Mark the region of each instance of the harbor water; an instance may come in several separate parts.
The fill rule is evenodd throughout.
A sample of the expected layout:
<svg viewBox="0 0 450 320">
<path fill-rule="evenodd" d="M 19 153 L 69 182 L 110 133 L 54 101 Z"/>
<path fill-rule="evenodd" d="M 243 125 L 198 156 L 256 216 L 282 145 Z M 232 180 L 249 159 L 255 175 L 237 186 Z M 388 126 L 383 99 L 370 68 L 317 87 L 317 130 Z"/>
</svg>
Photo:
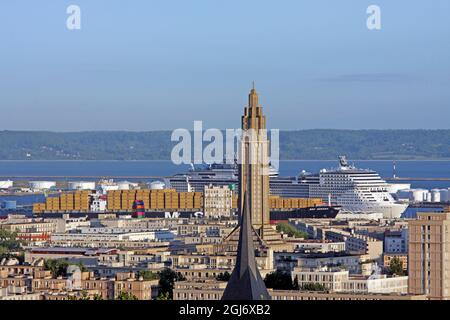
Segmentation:
<svg viewBox="0 0 450 320">
<path fill-rule="evenodd" d="M 161 177 L 189 171 L 190 165 L 176 165 L 169 161 L 0 161 L 0 180 L 9 178 L 13 180 L 24 180 L 28 177 L 38 180 L 57 176 L 62 177 L 87 177 L 91 176 L 102 177 L 120 176 L 124 177 L 151 176 Z M 348 162 L 360 168 L 364 168 L 374 170 L 379 173 L 382 178 L 391 178 L 394 174 L 398 177 L 429 178 L 450 178 L 450 161 L 443 160 L 439 161 L 424 160 L 410 161 L 396 161 L 396 167 L 394 173 L 393 161 L 378 161 L 356 160 Z M 295 160 L 291 161 L 280 161 L 279 168 L 280 176 L 296 176 L 303 170 L 310 172 L 317 172 L 322 169 L 328 169 L 337 167 L 338 163 L 332 160 Z M 10 196 L 0 195 L 0 202 L 9 200 L 16 201 L 18 206 L 43 201 L 44 195 L 34 195 Z M 415 188 L 422 188 L 429 189 L 450 187 L 450 181 L 407 181 Z M 421 211 L 424 208 L 408 208 L 405 217 L 414 217 L 417 211 Z M 440 210 L 438 208 L 427 208 L 428 211 Z M 70 180 L 70 178 L 59 178 L 59 180 Z M 72 180 L 80 180 L 80 178 L 75 178 Z"/>
</svg>

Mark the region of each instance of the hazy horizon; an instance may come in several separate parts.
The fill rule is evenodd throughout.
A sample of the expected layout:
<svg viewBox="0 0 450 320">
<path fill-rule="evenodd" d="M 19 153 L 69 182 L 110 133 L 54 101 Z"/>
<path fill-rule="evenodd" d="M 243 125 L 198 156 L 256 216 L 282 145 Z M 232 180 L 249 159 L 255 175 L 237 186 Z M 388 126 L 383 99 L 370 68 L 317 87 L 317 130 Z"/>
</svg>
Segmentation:
<svg viewBox="0 0 450 320">
<path fill-rule="evenodd" d="M 82 130 L 65 131 L 63 130 L 23 130 L 19 129 L 15 130 L 4 129 L 0 130 L 0 132 L 10 132 L 17 133 L 22 132 L 26 133 L 41 132 L 54 133 L 56 134 L 61 133 L 65 134 L 78 133 L 99 133 L 106 132 L 104 133 L 112 132 L 136 133 L 157 132 L 171 132 L 175 129 L 180 129 L 178 128 L 168 128 L 166 129 L 142 130 L 113 129 L 109 130 L 88 130 L 90 129 Z M 450 128 L 434 128 L 430 129 L 424 128 L 416 128 L 398 129 L 394 128 L 378 129 L 373 129 L 369 128 L 365 129 L 358 129 L 336 128 L 321 128 L 299 129 L 287 129 L 269 128 L 266 130 L 279 130 L 284 132 L 307 131 L 316 131 L 320 130 L 327 131 L 334 131 L 332 130 L 341 131 L 450 131 Z M 204 127 L 203 131 L 210 129 L 226 130 L 227 129 L 240 129 L 238 128 L 218 128 Z M 182 128 L 193 132 L 193 128 L 186 127 L 188 128 Z"/>
</svg>

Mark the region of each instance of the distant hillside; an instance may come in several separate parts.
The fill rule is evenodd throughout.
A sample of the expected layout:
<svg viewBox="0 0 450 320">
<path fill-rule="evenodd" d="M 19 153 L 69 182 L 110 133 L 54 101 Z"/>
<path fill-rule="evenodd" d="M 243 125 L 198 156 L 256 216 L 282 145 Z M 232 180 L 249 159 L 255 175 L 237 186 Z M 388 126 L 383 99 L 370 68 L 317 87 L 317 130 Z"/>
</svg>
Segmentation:
<svg viewBox="0 0 450 320">
<path fill-rule="evenodd" d="M 304 130 L 300 131 L 280 131 L 280 159 L 335 159 L 337 155 L 344 154 L 353 159 L 450 159 L 450 130 Z M 1 131 L 0 136 L 0 160 L 16 160 L 27 159 L 27 154 L 32 155 L 28 158 L 37 160 L 169 160 L 172 147 L 177 143 L 170 141 L 171 131 L 135 132 L 88 132 L 68 133 Z"/>
</svg>

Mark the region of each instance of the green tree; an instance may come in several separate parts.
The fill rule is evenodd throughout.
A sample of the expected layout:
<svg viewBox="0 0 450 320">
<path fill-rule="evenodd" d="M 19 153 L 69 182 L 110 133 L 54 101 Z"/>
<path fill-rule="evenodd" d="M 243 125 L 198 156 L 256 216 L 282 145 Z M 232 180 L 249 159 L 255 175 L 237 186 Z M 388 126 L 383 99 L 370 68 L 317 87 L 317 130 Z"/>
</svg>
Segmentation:
<svg viewBox="0 0 450 320">
<path fill-rule="evenodd" d="M 9 257 L 8 256 L 10 252 L 6 247 L 2 246 L 0 246 L 0 259 L 5 257 Z"/>
<path fill-rule="evenodd" d="M 55 278 L 61 276 L 67 276 L 67 269 L 70 265 L 74 265 L 79 267 L 82 272 L 87 270 L 83 264 L 81 263 L 72 263 L 64 259 L 49 259 L 45 261 L 44 266 L 45 270 L 50 270 L 53 277 Z"/>
<path fill-rule="evenodd" d="M 147 270 L 141 270 L 143 271 L 138 271 L 137 276 L 138 278 L 142 277 L 145 280 L 155 280 L 159 279 L 159 277 L 158 273 L 155 273 L 151 271 Z"/>
<path fill-rule="evenodd" d="M 156 296 L 156 300 L 171 300 L 169 296 L 169 293 L 167 292 L 165 293 L 159 293 L 157 297 Z"/>
<path fill-rule="evenodd" d="M 296 275 L 293 282 L 293 288 L 294 290 L 298 290 L 300 289 L 298 281 L 298 276 Z"/>
<path fill-rule="evenodd" d="M 216 280 L 221 281 L 223 281 L 228 282 L 231 277 L 231 274 L 227 271 L 223 272 L 225 273 L 220 273 L 220 274 L 216 276 Z"/>
<path fill-rule="evenodd" d="M 403 268 L 403 262 L 397 257 L 393 257 L 390 261 L 389 268 L 389 272 L 391 275 L 404 276 L 405 274 L 405 272 Z"/>
<path fill-rule="evenodd" d="M 83 290 L 81 293 L 81 295 L 79 299 L 80 300 L 90 300 L 90 298 L 87 291 Z"/>
<path fill-rule="evenodd" d="M 187 279 L 179 272 L 178 273 L 169 268 L 166 268 L 158 273 L 160 278 L 159 283 L 160 290 L 159 288 L 159 293 L 165 295 L 167 295 L 169 299 L 173 299 L 173 293 L 174 283 L 177 281 L 183 281 Z"/>
<path fill-rule="evenodd" d="M 450 130 L 353 130 L 315 129 L 311 130 L 280 131 L 280 154 L 283 160 L 301 159 L 308 160 L 318 159 L 327 160 L 335 160 L 332 155 L 345 154 L 350 159 L 372 160 L 409 159 L 450 159 Z M 170 153 L 175 142 L 169 144 L 171 131 L 135 132 L 77 132 L 71 133 L 49 132 L 22 132 L 0 131 L 0 159 L 8 160 L 27 159 L 27 153 L 31 154 L 31 158 L 37 160 L 50 160 L 54 159 L 67 160 L 165 160 L 170 159 Z M 42 148 L 43 144 L 52 148 Z M 130 153 L 130 146 L 134 147 Z"/>
<path fill-rule="evenodd" d="M 19 257 L 15 254 L 12 254 L 12 252 L 18 252 L 20 257 L 24 251 L 22 246 L 26 244 L 26 242 L 17 238 L 17 232 L 13 232 L 5 229 L 0 229 L 0 258 Z"/>
<path fill-rule="evenodd" d="M 300 287 L 302 291 L 327 291 L 327 288 L 323 285 L 319 283 L 305 283 Z"/>
<path fill-rule="evenodd" d="M 44 267 L 46 270 L 50 270 L 53 278 L 54 277 L 55 278 L 61 276 L 66 276 L 67 266 L 68 268 L 69 264 L 66 260 L 62 259 L 47 259 L 49 260 L 45 260 Z"/>
<path fill-rule="evenodd" d="M 277 224 L 276 228 L 278 232 L 282 232 L 286 234 L 291 237 L 302 238 L 308 238 L 308 236 L 307 234 L 300 231 L 293 226 L 289 224 L 284 222 L 281 222 Z"/>
<path fill-rule="evenodd" d="M 278 290 L 292 290 L 293 288 L 293 284 L 291 274 L 287 272 L 277 270 L 277 271 L 267 274 L 264 280 L 265 283 L 267 288 L 270 288 Z"/>
<path fill-rule="evenodd" d="M 130 293 L 123 291 L 121 292 L 120 292 L 118 296 L 117 296 L 115 300 L 138 300 L 138 298 L 134 295 Z"/>
</svg>

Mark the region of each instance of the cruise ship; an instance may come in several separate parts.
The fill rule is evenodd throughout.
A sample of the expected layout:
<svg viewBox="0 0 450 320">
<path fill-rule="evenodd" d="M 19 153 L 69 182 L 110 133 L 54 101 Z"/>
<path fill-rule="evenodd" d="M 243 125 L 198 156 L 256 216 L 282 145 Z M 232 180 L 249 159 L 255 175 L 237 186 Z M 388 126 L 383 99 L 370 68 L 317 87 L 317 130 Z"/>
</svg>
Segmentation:
<svg viewBox="0 0 450 320">
<path fill-rule="evenodd" d="M 303 172 L 300 176 L 301 184 L 309 186 L 309 197 L 319 197 L 332 204 L 341 206 L 343 210 L 349 211 L 355 213 L 366 213 L 370 212 L 377 213 L 382 213 L 384 218 L 400 218 L 402 214 L 407 208 L 407 204 L 396 202 L 388 190 L 389 186 L 385 181 L 381 179 L 377 172 L 367 169 L 359 169 L 349 164 L 344 156 L 339 156 L 339 168 L 330 170 L 323 169 L 317 174 L 310 174 Z"/>
<path fill-rule="evenodd" d="M 382 213 L 385 218 L 399 218 L 406 209 L 408 204 L 396 202 L 389 191 L 390 185 L 380 178 L 379 174 L 373 170 L 356 168 L 348 163 L 345 157 L 341 156 L 339 160 L 339 168 L 330 170 L 324 169 L 315 174 L 303 172 L 296 176 L 280 177 L 276 171 L 271 171 L 270 184 L 270 194 L 282 197 L 317 198 L 321 198 L 330 206 L 340 207 L 344 211 L 348 211 L 352 213 Z M 228 185 L 233 185 L 238 189 L 238 164 L 212 164 L 201 167 L 192 167 L 189 172 L 174 175 L 166 179 L 165 184 L 180 192 L 191 191 L 203 191 L 205 186 L 212 184 L 217 186 Z"/>
<path fill-rule="evenodd" d="M 216 163 L 195 167 L 192 163 L 189 172 L 176 174 L 174 176 L 166 178 L 164 182 L 166 186 L 174 189 L 179 192 L 203 191 L 205 186 L 211 185 L 216 186 L 233 185 L 237 187 L 238 185 L 238 169 L 237 164 L 222 163 L 224 164 Z"/>
<path fill-rule="evenodd" d="M 205 186 L 211 185 L 215 186 L 234 185 L 238 193 L 238 164 L 236 163 L 217 163 L 196 167 L 192 165 L 190 170 L 185 173 L 181 173 L 165 179 L 165 184 L 179 192 L 196 191 L 203 191 Z M 280 177 L 274 168 L 270 166 L 270 194 L 282 197 L 305 198 L 309 198 L 309 186 L 300 183 L 299 177 Z"/>
</svg>

